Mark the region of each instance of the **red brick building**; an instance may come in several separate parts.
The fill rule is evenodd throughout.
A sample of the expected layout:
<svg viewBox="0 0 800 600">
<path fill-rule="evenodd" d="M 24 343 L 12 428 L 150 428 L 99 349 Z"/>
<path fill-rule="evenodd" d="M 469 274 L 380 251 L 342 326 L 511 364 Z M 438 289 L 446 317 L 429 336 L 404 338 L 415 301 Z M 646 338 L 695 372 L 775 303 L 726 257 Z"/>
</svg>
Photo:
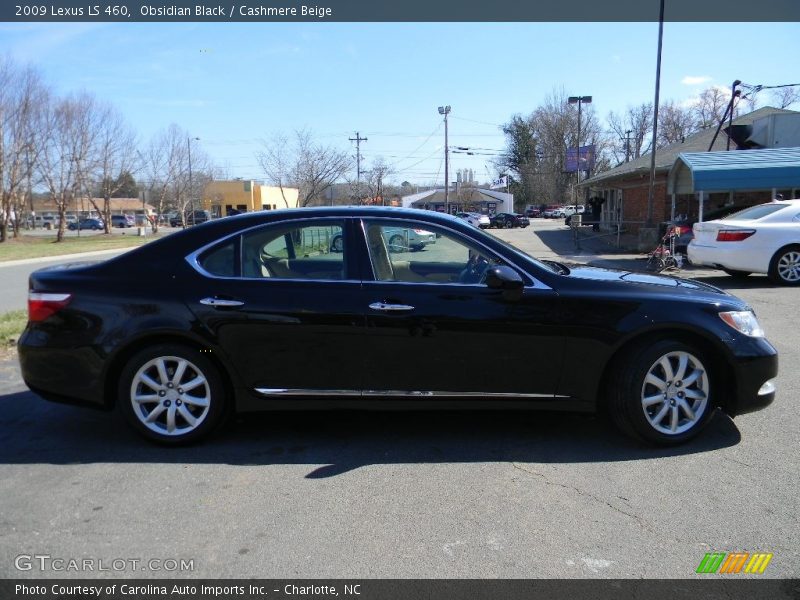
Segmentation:
<svg viewBox="0 0 800 600">
<path fill-rule="evenodd" d="M 598 196 L 605 199 L 602 209 L 602 228 L 614 231 L 618 223 L 628 232 L 635 233 L 646 222 L 650 179 L 651 155 L 647 154 L 587 179 L 582 185 L 589 186 L 591 196 Z M 658 149 L 656 153 L 653 219 L 657 223 L 671 220 L 673 198 L 667 191 L 667 180 L 669 172 L 682 152 L 707 152 L 717 128 L 712 128 L 699 131 L 680 142 Z M 705 196 L 705 215 L 712 215 L 715 210 L 733 205 L 747 206 L 771 200 L 772 190 L 735 193 L 713 193 Z M 699 204 L 695 194 L 675 194 L 675 215 L 686 215 L 690 220 L 698 216 Z M 754 121 L 776 114 L 799 114 L 794 111 L 765 107 L 732 120 L 734 125 L 752 125 Z M 724 128 L 717 138 L 712 149 L 717 152 L 726 150 L 728 139 Z M 732 150 L 737 147 L 732 141 Z"/>
</svg>

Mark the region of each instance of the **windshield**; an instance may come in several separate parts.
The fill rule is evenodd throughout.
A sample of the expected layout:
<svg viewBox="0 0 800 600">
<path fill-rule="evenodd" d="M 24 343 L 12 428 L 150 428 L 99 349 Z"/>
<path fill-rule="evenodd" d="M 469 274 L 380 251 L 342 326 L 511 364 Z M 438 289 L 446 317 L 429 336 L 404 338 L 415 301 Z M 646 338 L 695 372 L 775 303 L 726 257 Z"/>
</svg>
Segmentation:
<svg viewBox="0 0 800 600">
<path fill-rule="evenodd" d="M 745 209 L 722 218 L 721 220 L 757 220 L 773 214 L 789 206 L 788 204 L 776 203 L 771 203 L 752 207 Z"/>
</svg>

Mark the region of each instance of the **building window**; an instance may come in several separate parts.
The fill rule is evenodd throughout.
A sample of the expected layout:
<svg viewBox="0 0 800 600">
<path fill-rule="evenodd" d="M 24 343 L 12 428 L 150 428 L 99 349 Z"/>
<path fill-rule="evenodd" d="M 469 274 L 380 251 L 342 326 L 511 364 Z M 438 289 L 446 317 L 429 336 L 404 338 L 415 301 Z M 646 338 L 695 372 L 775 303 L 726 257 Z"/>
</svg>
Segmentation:
<svg viewBox="0 0 800 600">
<path fill-rule="evenodd" d="M 268 204 L 262 204 L 262 210 L 270 210 L 271 208 L 272 207 Z"/>
</svg>

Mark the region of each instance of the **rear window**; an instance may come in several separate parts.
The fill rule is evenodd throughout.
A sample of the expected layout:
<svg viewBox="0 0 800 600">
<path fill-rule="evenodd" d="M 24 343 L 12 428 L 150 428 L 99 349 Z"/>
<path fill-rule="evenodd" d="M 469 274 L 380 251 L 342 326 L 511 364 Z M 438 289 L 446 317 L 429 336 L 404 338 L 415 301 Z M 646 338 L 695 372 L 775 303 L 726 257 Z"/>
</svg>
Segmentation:
<svg viewBox="0 0 800 600">
<path fill-rule="evenodd" d="M 236 276 L 236 244 L 234 239 L 225 244 L 212 249 L 203 254 L 199 259 L 199 263 L 203 269 L 212 275 L 223 277 L 232 277 Z"/>
<path fill-rule="evenodd" d="M 732 214 L 722 218 L 721 220 L 755 220 L 763 218 L 787 207 L 787 204 L 767 204 L 755 206 Z"/>
</svg>

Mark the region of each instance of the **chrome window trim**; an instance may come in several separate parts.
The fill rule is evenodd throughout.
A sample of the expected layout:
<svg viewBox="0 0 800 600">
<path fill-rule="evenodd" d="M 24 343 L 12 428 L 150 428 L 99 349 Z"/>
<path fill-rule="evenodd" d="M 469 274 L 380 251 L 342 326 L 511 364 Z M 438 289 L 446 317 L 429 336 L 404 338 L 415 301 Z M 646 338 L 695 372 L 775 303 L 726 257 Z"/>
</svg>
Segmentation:
<svg viewBox="0 0 800 600">
<path fill-rule="evenodd" d="M 207 244 L 189 254 L 185 258 L 189 265 L 201 275 L 209 279 L 233 281 L 262 281 L 330 283 L 334 282 L 345 283 L 361 283 L 360 279 L 317 279 L 273 277 L 265 278 L 238 276 L 223 276 L 211 274 L 202 267 L 199 262 L 199 256 L 214 247 L 224 245 L 227 241 L 247 234 L 259 229 L 282 224 L 324 221 L 340 221 L 343 225 L 341 233 L 345 234 L 347 220 L 354 217 L 330 216 L 325 217 L 286 218 L 256 225 L 234 232 Z M 344 261 L 344 251 L 342 255 Z"/>
<path fill-rule="evenodd" d="M 446 391 L 378 390 L 312 389 L 296 388 L 254 388 L 254 391 L 263 396 L 350 396 L 373 397 L 381 396 L 419 398 L 429 397 L 446 398 L 467 398 L 482 397 L 505 398 L 535 398 L 566 399 L 570 396 L 542 393 L 487 392 Z"/>
<path fill-rule="evenodd" d="M 358 217 L 361 222 L 361 231 L 365 241 L 367 239 L 366 228 L 366 221 L 398 221 L 443 229 L 453 234 L 459 241 L 465 237 L 463 233 L 450 227 L 436 223 L 429 223 L 411 218 L 383 217 L 377 216 L 375 217 Z M 486 251 L 492 256 L 513 267 L 534 283 L 525 285 L 525 289 L 553 290 L 552 288 L 540 281 L 516 263 L 498 255 L 497 252 L 487 246 L 481 241 L 470 238 L 466 238 Z M 463 287 L 478 287 L 485 288 L 485 284 L 467 284 L 455 282 L 410 282 L 377 280 L 375 274 L 372 254 L 368 244 L 366 243 L 373 280 L 362 282 L 366 283 L 418 285 L 431 286 L 435 285 Z"/>
<path fill-rule="evenodd" d="M 455 286 L 464 288 L 475 287 L 486 287 L 482 284 L 469 284 L 437 282 L 427 283 L 387 281 L 379 281 L 375 279 L 372 255 L 368 244 L 366 244 L 370 266 L 373 271 L 373 281 L 363 281 L 359 279 L 339 279 L 267 278 L 257 278 L 241 276 L 221 276 L 208 273 L 199 263 L 199 256 L 213 247 L 223 244 L 229 240 L 249 233 L 257 229 L 291 223 L 303 223 L 321 221 L 339 221 L 344 223 L 349 219 L 356 219 L 360 221 L 363 239 L 366 240 L 365 220 L 399 221 L 437 227 L 450 232 L 460 239 L 464 237 L 462 233 L 448 226 L 437 223 L 431 223 L 405 217 L 401 218 L 384 216 L 366 217 L 360 215 L 342 216 L 331 216 L 294 218 L 288 217 L 266 223 L 261 223 L 229 234 L 206 244 L 185 257 L 188 264 L 202 276 L 210 279 L 228 281 L 266 281 L 289 282 L 346 283 L 373 283 L 419 285 L 438 285 Z M 505 259 L 502 259 L 534 283 L 525 285 L 525 289 L 550 290 L 554 289 L 536 278 L 515 262 Z M 497 252 L 488 247 L 482 242 L 478 240 L 471 240 L 482 248 L 497 258 Z M 344 235 L 346 227 L 342 227 Z"/>
</svg>

